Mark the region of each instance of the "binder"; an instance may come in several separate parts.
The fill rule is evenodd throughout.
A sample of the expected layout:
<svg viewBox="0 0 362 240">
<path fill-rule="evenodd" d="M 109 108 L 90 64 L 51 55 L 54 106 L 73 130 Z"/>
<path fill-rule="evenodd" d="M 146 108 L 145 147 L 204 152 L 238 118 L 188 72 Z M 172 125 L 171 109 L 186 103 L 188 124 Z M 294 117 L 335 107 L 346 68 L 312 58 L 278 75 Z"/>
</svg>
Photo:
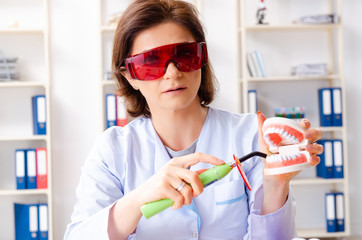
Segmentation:
<svg viewBox="0 0 362 240">
<path fill-rule="evenodd" d="M 342 99 L 341 88 L 331 88 L 332 94 L 331 92 L 332 100 L 332 125 L 335 126 L 342 126 Z"/>
<path fill-rule="evenodd" d="M 252 53 L 248 53 L 247 56 L 247 64 L 249 71 L 251 77 L 258 77 L 257 71 L 256 67 L 257 67 L 254 62 L 252 57 Z"/>
<path fill-rule="evenodd" d="M 260 70 L 261 77 L 266 77 L 266 73 L 264 61 L 262 55 L 260 51 L 254 51 L 255 56 Z"/>
<path fill-rule="evenodd" d="M 324 149 L 323 153 L 319 155 L 320 159 L 320 163 L 317 165 L 316 169 L 317 173 L 317 177 L 328 178 L 333 178 L 334 174 L 333 163 L 333 147 L 332 140 L 322 139 L 321 139 L 317 142 L 322 145 L 323 145 Z"/>
<path fill-rule="evenodd" d="M 47 152 L 46 148 L 36 148 L 36 172 L 37 170 L 36 179 L 37 189 L 47 189 Z"/>
<path fill-rule="evenodd" d="M 48 219 L 48 205 L 46 204 L 39 204 L 38 206 L 39 226 L 38 236 L 39 236 L 38 240 L 48 240 Z"/>
<path fill-rule="evenodd" d="M 331 92 L 330 88 L 322 88 L 320 89 L 319 90 L 319 105 L 320 125 L 322 126 L 332 126 L 332 101 Z"/>
<path fill-rule="evenodd" d="M 335 193 L 336 211 L 336 221 L 337 219 L 336 231 L 342 232 L 345 231 L 345 223 L 344 206 L 344 194 L 341 192 L 337 193 Z"/>
<path fill-rule="evenodd" d="M 15 223 L 15 239 L 18 240 L 38 240 L 38 206 L 35 204 L 26 204 L 14 203 Z"/>
<path fill-rule="evenodd" d="M 117 101 L 117 115 L 116 113 L 117 119 L 117 126 L 121 126 L 122 127 L 126 125 L 127 123 L 127 111 L 125 105 L 124 98 L 120 96 L 118 96 L 116 97 Z"/>
<path fill-rule="evenodd" d="M 26 150 L 22 149 L 16 149 L 15 152 L 15 163 L 16 181 L 16 188 L 19 189 L 25 189 L 27 188 L 26 183 Z"/>
<path fill-rule="evenodd" d="M 46 133 L 46 102 L 45 95 L 37 95 L 32 97 L 32 102 L 33 122 L 33 134 L 38 135 L 45 135 Z"/>
<path fill-rule="evenodd" d="M 35 189 L 37 188 L 36 173 L 36 150 L 34 149 L 29 149 L 26 151 L 27 157 L 26 156 L 27 164 L 26 162 L 27 170 L 27 182 L 26 180 L 27 189 Z"/>
<path fill-rule="evenodd" d="M 344 177 L 343 162 L 343 149 L 342 140 L 340 139 L 334 139 L 333 142 L 333 160 L 334 170 L 333 172 L 334 178 L 342 178 Z"/>
<path fill-rule="evenodd" d="M 249 109 L 248 109 L 250 113 L 257 113 L 257 94 L 256 90 L 249 90 L 248 93 L 248 97 Z"/>
<path fill-rule="evenodd" d="M 326 215 L 326 228 L 327 232 L 336 232 L 337 230 L 336 214 L 335 209 L 335 197 L 334 193 L 326 193 L 325 197 L 325 201 L 326 207 L 325 205 Z"/>
<path fill-rule="evenodd" d="M 112 126 L 116 126 L 116 96 L 113 94 L 106 94 L 106 120 L 107 128 L 111 127 Z"/>
</svg>

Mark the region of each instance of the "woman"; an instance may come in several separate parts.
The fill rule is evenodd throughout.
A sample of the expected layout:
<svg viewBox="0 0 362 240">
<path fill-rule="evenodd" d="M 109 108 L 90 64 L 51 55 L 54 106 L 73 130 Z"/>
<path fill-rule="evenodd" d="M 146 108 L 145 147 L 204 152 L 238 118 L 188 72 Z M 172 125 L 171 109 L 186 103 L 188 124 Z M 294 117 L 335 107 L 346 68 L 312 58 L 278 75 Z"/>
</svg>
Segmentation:
<svg viewBox="0 0 362 240">
<path fill-rule="evenodd" d="M 208 59 L 204 33 L 195 9 L 185 2 L 169 0 L 137 0 L 130 5 L 121 18 L 115 33 L 113 55 L 113 68 L 120 87 L 120 93 L 127 101 L 129 114 L 138 118 L 123 128 L 114 127 L 107 130 L 98 140 L 85 165 L 77 191 L 78 201 L 64 239 L 170 239 L 292 239 L 295 235 L 293 200 L 290 193 L 289 182 L 297 173 L 293 173 L 274 176 L 263 176 L 263 160 L 259 158 L 248 159 L 243 166 L 252 187 L 251 192 L 246 188 L 238 172 L 234 170 L 221 180 L 204 189 L 198 175 L 204 169 L 232 161 L 232 155 L 242 156 L 259 149 L 270 155 L 262 138 L 261 129 L 265 117 L 261 114 L 234 114 L 206 107 L 214 98 L 215 85 L 213 72 Z M 148 219 L 143 218 L 140 209 L 143 204 L 170 197 L 174 202 L 172 207 Z M 322 152 L 321 145 L 309 144 L 308 149 L 312 155 L 311 163 L 316 166 L 320 161 L 316 155 Z M 306 132 L 305 136 L 313 142 L 321 137 L 321 132 L 313 129 Z M 306 120 L 301 123 L 309 129 L 310 123 Z"/>
</svg>

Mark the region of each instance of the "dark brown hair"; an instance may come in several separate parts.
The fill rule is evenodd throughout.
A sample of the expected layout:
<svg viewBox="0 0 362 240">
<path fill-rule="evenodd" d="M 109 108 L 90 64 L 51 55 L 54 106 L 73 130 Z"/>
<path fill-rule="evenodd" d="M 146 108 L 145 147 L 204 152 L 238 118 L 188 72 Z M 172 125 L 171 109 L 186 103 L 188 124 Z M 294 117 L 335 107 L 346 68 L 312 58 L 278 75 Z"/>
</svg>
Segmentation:
<svg viewBox="0 0 362 240">
<path fill-rule="evenodd" d="M 113 47 L 112 66 L 112 70 L 119 86 L 119 94 L 125 98 L 128 113 L 134 117 L 142 116 L 150 117 L 151 115 L 147 102 L 140 91 L 136 90 L 129 84 L 127 80 L 122 74 L 121 67 L 125 58 L 129 57 L 133 44 L 134 40 L 138 34 L 147 29 L 156 25 L 167 22 L 173 22 L 181 25 L 187 28 L 198 42 L 206 42 L 202 24 L 198 18 L 198 13 L 196 8 L 187 2 L 175 0 L 134 0 L 124 12 L 121 17 L 115 32 Z M 209 61 L 201 70 L 201 85 L 198 91 L 198 95 L 200 99 L 200 104 L 206 105 L 212 102 L 214 98 L 216 85 L 216 79 Z"/>
</svg>

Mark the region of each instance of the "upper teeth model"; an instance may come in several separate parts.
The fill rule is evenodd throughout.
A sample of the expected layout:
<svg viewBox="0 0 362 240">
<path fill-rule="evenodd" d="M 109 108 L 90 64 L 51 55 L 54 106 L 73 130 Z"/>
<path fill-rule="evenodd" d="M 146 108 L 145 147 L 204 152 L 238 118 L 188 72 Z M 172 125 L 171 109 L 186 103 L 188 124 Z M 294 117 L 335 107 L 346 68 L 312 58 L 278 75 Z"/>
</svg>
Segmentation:
<svg viewBox="0 0 362 240">
<path fill-rule="evenodd" d="M 304 138 L 304 134 L 305 128 L 295 121 L 290 119 L 278 117 L 268 118 L 264 123 L 262 128 L 263 134 L 264 141 L 269 145 L 269 151 L 276 154 L 271 155 L 266 158 L 266 167 L 263 172 L 267 175 L 272 175 L 298 171 L 308 167 L 312 166 L 309 162 L 310 156 L 309 152 L 305 151 L 306 145 L 308 144 L 308 140 Z"/>
</svg>

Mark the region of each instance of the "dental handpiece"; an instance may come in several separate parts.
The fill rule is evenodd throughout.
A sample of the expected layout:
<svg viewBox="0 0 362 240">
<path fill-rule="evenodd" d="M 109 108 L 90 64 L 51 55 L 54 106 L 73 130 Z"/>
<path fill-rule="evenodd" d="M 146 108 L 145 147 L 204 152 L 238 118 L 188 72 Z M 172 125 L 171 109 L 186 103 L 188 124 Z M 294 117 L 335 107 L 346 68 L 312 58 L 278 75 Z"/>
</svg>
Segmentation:
<svg viewBox="0 0 362 240">
<path fill-rule="evenodd" d="M 219 180 L 226 176 L 233 168 L 242 162 L 254 156 L 259 156 L 265 158 L 266 154 L 257 151 L 249 154 L 241 158 L 237 161 L 230 163 L 226 163 L 222 165 L 218 165 L 211 168 L 200 174 L 199 177 L 204 187 L 206 187 Z M 141 207 L 141 211 L 144 217 L 147 219 L 166 209 L 170 207 L 174 204 L 174 201 L 168 198 L 167 198 L 152 202 L 146 204 Z"/>
</svg>

